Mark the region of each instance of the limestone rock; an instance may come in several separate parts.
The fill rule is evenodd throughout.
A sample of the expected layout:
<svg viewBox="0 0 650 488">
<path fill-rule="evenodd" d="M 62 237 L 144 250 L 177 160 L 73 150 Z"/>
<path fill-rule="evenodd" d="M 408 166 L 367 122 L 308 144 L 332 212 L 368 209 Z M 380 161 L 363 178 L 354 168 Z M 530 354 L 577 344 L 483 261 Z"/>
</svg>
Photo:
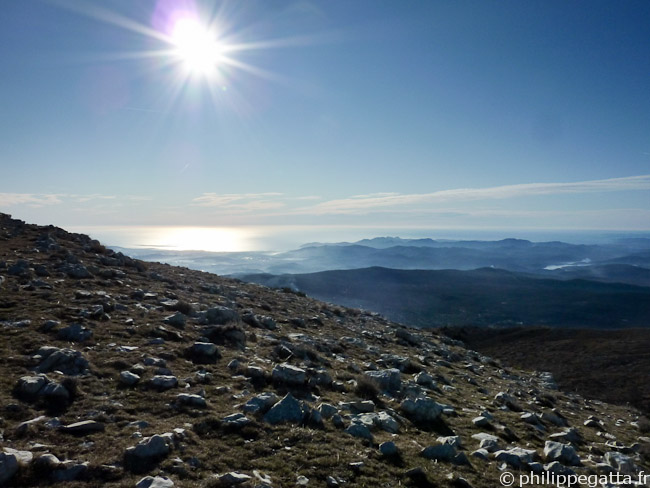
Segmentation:
<svg viewBox="0 0 650 488">
<path fill-rule="evenodd" d="M 71 349 L 61 349 L 51 346 L 44 346 L 39 349 L 37 353 L 32 358 L 40 362 L 35 371 L 42 373 L 54 371 L 60 371 L 67 375 L 78 375 L 87 372 L 89 366 L 88 362 L 83 356 L 81 352 Z"/>
<path fill-rule="evenodd" d="M 215 362 L 222 357 L 217 347 L 214 343 L 206 342 L 196 342 L 188 348 L 186 355 L 192 362 L 202 364 L 214 363 Z"/>
<path fill-rule="evenodd" d="M 69 460 L 61 463 L 56 470 L 52 472 L 51 477 L 52 481 L 57 482 L 73 481 L 82 478 L 88 470 L 88 462 L 81 463 L 77 461 Z"/>
<path fill-rule="evenodd" d="M 546 441 L 544 449 L 544 456 L 547 461 L 558 461 L 564 465 L 573 466 L 577 466 L 581 465 L 580 459 L 575 450 L 571 445 L 561 443 L 553 441 Z"/>
<path fill-rule="evenodd" d="M 390 441 L 386 441 L 388 442 L 384 442 L 379 445 L 379 450 L 381 454 L 388 457 L 392 456 L 396 456 L 399 452 L 397 447 L 394 442 Z"/>
<path fill-rule="evenodd" d="M 167 316 L 163 320 L 164 323 L 172 326 L 179 329 L 184 329 L 186 322 L 186 316 L 180 312 L 176 312 L 175 314 Z"/>
<path fill-rule="evenodd" d="M 264 416 L 264 420 L 272 425 L 289 422 L 292 423 L 301 423 L 304 417 L 304 412 L 302 407 L 298 401 L 289 392 L 285 397 L 274 405 Z"/>
<path fill-rule="evenodd" d="M 234 413 L 223 418 L 222 421 L 223 425 L 230 428 L 239 429 L 251 423 L 251 420 L 247 418 L 244 414 L 240 413 Z"/>
<path fill-rule="evenodd" d="M 451 444 L 440 444 L 426 447 L 420 452 L 420 456 L 424 457 L 424 458 L 438 461 L 449 462 L 456 456 L 457 452 L 455 447 Z"/>
<path fill-rule="evenodd" d="M 92 338 L 93 334 L 93 331 L 78 324 L 74 324 L 59 330 L 57 334 L 57 339 L 73 342 L 84 342 Z"/>
<path fill-rule="evenodd" d="M 326 403 L 322 403 L 317 407 L 320 412 L 323 418 L 328 419 L 332 418 L 334 415 L 338 413 L 338 409 L 334 406 Z"/>
<path fill-rule="evenodd" d="M 207 407 L 206 399 L 201 396 L 194 394 L 182 393 L 177 395 L 177 400 L 179 404 L 192 407 L 203 408 Z"/>
<path fill-rule="evenodd" d="M 173 434 L 165 434 L 163 435 L 155 435 L 144 439 L 135 446 L 130 447 L 125 450 L 124 457 L 125 468 L 133 472 L 138 472 L 145 471 L 154 463 L 167 456 L 173 448 Z"/>
<path fill-rule="evenodd" d="M 368 427 L 362 424 L 358 423 L 353 423 L 345 429 L 345 432 L 353 436 L 353 437 L 357 437 L 365 439 L 372 441 L 373 440 L 373 436 Z"/>
<path fill-rule="evenodd" d="M 265 392 L 252 398 L 245 403 L 243 407 L 244 412 L 253 413 L 259 413 L 263 414 L 267 412 L 270 408 L 278 402 L 279 398 L 275 393 L 271 392 Z"/>
<path fill-rule="evenodd" d="M 365 371 L 364 375 L 376 381 L 382 391 L 393 393 L 400 391 L 401 387 L 401 374 L 399 369 L 395 368 L 377 371 Z"/>
<path fill-rule="evenodd" d="M 230 472 L 225 474 L 217 476 L 218 487 L 219 486 L 227 487 L 234 486 L 247 482 L 252 479 L 251 476 L 236 472 Z"/>
<path fill-rule="evenodd" d="M 289 385 L 299 386 L 304 384 L 306 380 L 306 373 L 304 369 L 286 363 L 282 363 L 275 366 L 272 371 L 272 378 L 274 382 Z"/>
<path fill-rule="evenodd" d="M 61 427 L 61 431 L 71 434 L 81 436 L 104 431 L 105 427 L 103 423 L 92 420 L 88 420 L 84 421 L 78 422 Z"/>
<path fill-rule="evenodd" d="M 637 472 L 638 469 L 633 460 L 630 456 L 614 451 L 611 451 L 604 454 L 604 462 L 622 474 L 631 475 Z"/>
<path fill-rule="evenodd" d="M 140 381 L 141 377 L 138 375 L 129 371 L 122 371 L 120 374 L 119 379 L 120 383 L 127 386 L 132 386 L 136 384 Z"/>
<path fill-rule="evenodd" d="M 438 419 L 442 412 L 442 406 L 429 397 L 420 397 L 413 399 L 405 399 L 400 406 L 401 411 L 411 420 L 417 423 L 425 423 L 432 422 Z"/>
<path fill-rule="evenodd" d="M 175 376 L 169 375 L 156 375 L 150 380 L 149 384 L 153 387 L 160 390 L 164 390 L 174 388 L 178 385 L 178 380 Z"/>
<path fill-rule="evenodd" d="M 206 317 L 207 323 L 212 324 L 219 325 L 223 325 L 235 321 L 239 320 L 239 314 L 235 311 L 230 308 L 222 306 L 217 306 L 207 310 Z"/>
<path fill-rule="evenodd" d="M 500 462 L 504 462 L 515 469 L 519 469 L 523 467 L 527 464 L 533 461 L 533 456 L 537 453 L 533 450 L 528 450 L 517 447 L 515 447 L 508 450 L 503 450 L 497 451 L 494 455 L 496 460 Z"/>
<path fill-rule="evenodd" d="M 166 477 L 162 477 L 158 476 L 155 477 L 149 476 L 143 478 L 136 484 L 136 488 L 170 488 L 174 487 L 174 482 L 170 479 Z"/>
<path fill-rule="evenodd" d="M 34 460 L 34 467 L 39 471 L 44 472 L 48 472 L 52 471 L 60 466 L 61 462 L 55 455 L 48 453 L 42 455 Z"/>
</svg>

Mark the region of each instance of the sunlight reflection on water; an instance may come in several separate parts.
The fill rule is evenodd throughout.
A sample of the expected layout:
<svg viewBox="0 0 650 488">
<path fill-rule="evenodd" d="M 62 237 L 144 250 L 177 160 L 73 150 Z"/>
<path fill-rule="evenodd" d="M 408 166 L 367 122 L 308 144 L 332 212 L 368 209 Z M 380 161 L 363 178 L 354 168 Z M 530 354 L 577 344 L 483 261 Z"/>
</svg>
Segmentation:
<svg viewBox="0 0 650 488">
<path fill-rule="evenodd" d="M 76 232 L 84 232 L 106 244 L 128 248 L 151 248 L 173 250 L 199 250 L 213 252 L 236 252 L 257 250 L 253 240 L 254 234 L 252 229 L 233 227 L 183 227 L 161 226 L 115 227 L 111 226 L 98 226 L 96 227 L 86 227 L 75 229 Z"/>
</svg>

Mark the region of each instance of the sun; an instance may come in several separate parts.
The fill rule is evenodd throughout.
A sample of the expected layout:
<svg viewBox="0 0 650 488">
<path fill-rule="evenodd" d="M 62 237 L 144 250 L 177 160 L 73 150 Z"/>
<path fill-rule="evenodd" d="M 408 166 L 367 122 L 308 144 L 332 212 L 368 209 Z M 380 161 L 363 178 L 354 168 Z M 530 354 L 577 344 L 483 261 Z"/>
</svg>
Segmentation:
<svg viewBox="0 0 650 488">
<path fill-rule="evenodd" d="M 173 56 L 180 61 L 189 74 L 196 75 L 210 76 L 215 72 L 223 60 L 222 53 L 223 47 L 219 42 L 215 34 L 201 24 L 200 20 L 190 17 L 186 17 L 176 20 L 171 30 L 170 40 L 173 47 Z"/>
</svg>

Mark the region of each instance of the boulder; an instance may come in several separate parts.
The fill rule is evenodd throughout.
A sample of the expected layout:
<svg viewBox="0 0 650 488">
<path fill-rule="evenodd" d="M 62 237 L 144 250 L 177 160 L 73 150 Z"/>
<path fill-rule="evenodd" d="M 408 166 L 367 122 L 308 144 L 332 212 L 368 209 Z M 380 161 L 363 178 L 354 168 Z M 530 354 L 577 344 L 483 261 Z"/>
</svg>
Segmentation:
<svg viewBox="0 0 650 488">
<path fill-rule="evenodd" d="M 180 312 L 176 312 L 175 314 L 167 316 L 163 320 L 164 323 L 176 328 L 181 329 L 185 328 L 186 320 L 186 316 Z"/>
<path fill-rule="evenodd" d="M 622 474 L 627 475 L 631 475 L 637 472 L 638 468 L 631 457 L 620 452 L 610 451 L 605 454 L 603 459 L 606 464 L 610 466 L 614 469 Z"/>
<path fill-rule="evenodd" d="M 271 330 L 275 330 L 277 327 L 276 321 L 271 317 L 267 316 L 258 316 L 259 321 L 266 329 Z"/>
<path fill-rule="evenodd" d="M 439 437 L 435 440 L 441 444 L 449 444 L 455 447 L 456 449 L 460 449 L 462 444 L 460 436 L 456 435 L 454 436 L 445 436 Z"/>
<path fill-rule="evenodd" d="M 397 447 L 394 442 L 390 441 L 386 441 L 388 442 L 384 442 L 379 445 L 379 450 L 381 454 L 387 457 L 396 456 L 399 452 Z"/>
<path fill-rule="evenodd" d="M 420 423 L 424 424 L 437 420 L 441 414 L 443 409 L 442 406 L 429 397 L 420 397 L 413 399 L 405 399 L 400 406 L 401 410 L 407 418 L 416 423 Z"/>
<path fill-rule="evenodd" d="M 156 375 L 151 379 L 149 383 L 151 387 L 161 390 L 165 390 L 177 387 L 178 385 L 178 380 L 175 376 L 167 375 Z"/>
<path fill-rule="evenodd" d="M 247 365 L 245 372 L 245 376 L 255 380 L 264 378 L 266 374 L 266 371 L 262 368 L 258 366 L 253 365 L 249 365 L 248 367 Z"/>
<path fill-rule="evenodd" d="M 264 416 L 264 420 L 272 425 L 289 422 L 292 423 L 301 423 L 304 417 L 304 412 L 300 403 L 289 393 L 273 406 Z"/>
<path fill-rule="evenodd" d="M 414 378 L 417 384 L 423 386 L 428 387 L 432 387 L 436 384 L 432 376 L 423 371 L 421 372 L 416 374 L 415 378 Z"/>
<path fill-rule="evenodd" d="M 239 429 L 251 423 L 251 420 L 247 418 L 244 414 L 240 413 L 235 413 L 222 418 L 222 424 L 226 427 L 232 428 Z"/>
<path fill-rule="evenodd" d="M 580 459 L 573 446 L 553 441 L 546 441 L 544 449 L 544 456 L 547 461 L 557 461 L 565 465 L 572 466 L 580 466 L 581 464 Z"/>
<path fill-rule="evenodd" d="M 496 461 L 503 462 L 515 469 L 520 469 L 529 463 L 533 461 L 533 457 L 536 453 L 536 451 L 523 449 L 518 447 L 515 447 L 508 450 L 502 450 L 498 451 L 494 454 Z"/>
<path fill-rule="evenodd" d="M 345 429 L 345 432 L 355 437 L 366 439 L 371 441 L 373 440 L 373 436 L 368 427 L 360 423 L 353 423 Z"/>
<path fill-rule="evenodd" d="M 399 430 L 399 423 L 391 416 L 386 412 L 382 411 L 377 413 L 372 412 L 359 414 L 352 417 L 351 422 L 354 424 L 359 424 L 371 429 L 380 429 L 390 433 L 397 433 Z"/>
<path fill-rule="evenodd" d="M 578 445 L 584 443 L 583 439 L 581 435 L 577 430 L 573 428 L 569 428 L 564 431 L 557 433 L 552 434 L 549 436 L 550 440 L 561 442 L 570 443 L 574 445 Z"/>
<path fill-rule="evenodd" d="M 522 421 L 529 424 L 537 426 L 541 426 L 541 421 L 538 415 L 534 413 L 528 412 L 523 412 L 520 417 Z"/>
<path fill-rule="evenodd" d="M 148 476 L 143 478 L 136 484 L 136 488 L 170 488 L 174 487 L 174 482 L 170 479 L 166 477 L 156 476 L 157 477 Z"/>
<path fill-rule="evenodd" d="M 477 416 L 479 417 L 473 417 L 472 422 L 475 426 L 480 427 L 486 427 L 491 424 L 490 423 L 490 419 L 487 418 L 482 415 Z"/>
<path fill-rule="evenodd" d="M 15 389 L 17 395 L 20 396 L 35 399 L 46 384 L 50 383 L 50 381 L 46 375 L 41 374 L 34 376 L 25 376 L 20 378 Z"/>
<path fill-rule="evenodd" d="M 352 412 L 359 413 L 367 413 L 375 411 L 375 403 L 371 400 L 367 400 L 363 401 L 356 401 L 341 405 L 347 406 Z"/>
<path fill-rule="evenodd" d="M 306 380 L 306 373 L 304 369 L 286 363 L 282 363 L 275 366 L 272 371 L 272 378 L 274 382 L 294 386 L 299 386 L 304 384 Z"/>
<path fill-rule="evenodd" d="M 264 328 L 268 330 L 274 330 L 278 327 L 274 319 L 268 316 L 259 315 L 251 313 L 247 313 L 242 316 L 242 321 L 247 324 L 253 327 L 260 328 Z"/>
<path fill-rule="evenodd" d="M 208 309 L 205 315 L 208 324 L 222 325 L 239 320 L 239 314 L 234 310 L 230 308 L 223 306 L 218 306 Z"/>
<path fill-rule="evenodd" d="M 169 433 L 170 434 L 156 435 L 144 439 L 135 446 L 130 447 L 125 450 L 124 457 L 125 468 L 133 472 L 140 472 L 148 470 L 152 465 L 167 456 L 173 448 L 173 434 Z"/>
<path fill-rule="evenodd" d="M 486 438 L 480 441 L 479 446 L 480 449 L 484 449 L 491 453 L 501 450 L 501 445 L 500 447 L 499 441 L 496 437 L 492 436 L 492 438 Z"/>
<path fill-rule="evenodd" d="M 563 464 L 558 461 L 554 461 L 545 465 L 544 466 L 544 471 L 555 474 L 567 476 L 570 475 L 576 475 L 575 471 L 572 470 Z"/>
<path fill-rule="evenodd" d="M 52 472 L 51 476 L 52 482 L 64 482 L 73 481 L 81 478 L 87 473 L 89 464 L 88 462 L 81 463 L 77 461 L 69 460 L 61 463 L 56 470 Z"/>
<path fill-rule="evenodd" d="M 479 459 L 483 461 L 489 461 L 489 452 L 485 449 L 480 448 L 475 451 L 474 451 L 469 455 L 475 458 Z"/>
<path fill-rule="evenodd" d="M 52 382 L 48 382 L 39 393 L 38 395 L 44 397 L 48 402 L 52 404 L 61 405 L 66 403 L 70 401 L 70 393 L 68 389 L 63 385 L 59 383 Z"/>
<path fill-rule="evenodd" d="M 236 472 L 230 472 L 225 474 L 216 476 L 217 482 L 217 486 L 227 487 L 234 486 L 245 483 L 252 479 L 251 476 L 244 474 Z"/>
<path fill-rule="evenodd" d="M 328 419 L 332 418 L 334 415 L 338 413 L 338 409 L 334 406 L 326 403 L 322 403 L 317 407 L 320 412 L 323 418 Z"/>
<path fill-rule="evenodd" d="M 455 457 L 457 452 L 455 447 L 450 444 L 441 444 L 437 445 L 429 446 L 425 448 L 420 452 L 420 456 L 428 459 L 440 461 L 449 462 Z"/>
<path fill-rule="evenodd" d="M 61 329 L 57 333 L 57 339 L 73 342 L 84 342 L 92 338 L 93 334 L 93 331 L 78 324 L 73 324 L 69 326 Z"/>
<path fill-rule="evenodd" d="M 37 471 L 44 472 L 48 472 L 52 471 L 56 469 L 60 466 L 61 462 L 55 455 L 48 453 L 42 455 L 34 460 L 34 466 Z"/>
<path fill-rule="evenodd" d="M 199 408 L 203 408 L 207 407 L 206 399 L 201 396 L 194 394 L 182 393 L 177 395 L 177 400 L 180 405 Z"/>
<path fill-rule="evenodd" d="M 132 386 L 136 384 L 140 381 L 141 377 L 138 375 L 129 371 L 121 371 L 119 378 L 120 383 L 126 386 Z"/>
<path fill-rule="evenodd" d="M 32 358 L 40 363 L 35 369 L 40 373 L 45 373 L 53 371 L 60 371 L 64 374 L 69 375 L 79 375 L 87 372 L 89 366 L 88 362 L 83 356 L 81 352 L 71 349 L 62 349 L 50 346 L 45 346 L 40 348 Z"/>
<path fill-rule="evenodd" d="M 310 370 L 308 383 L 312 386 L 324 386 L 326 387 L 331 385 L 333 381 L 332 377 L 327 371 L 323 369 L 319 369 L 319 370 L 312 372 Z"/>
<path fill-rule="evenodd" d="M 217 347 L 214 343 L 206 342 L 196 342 L 191 346 L 189 347 L 186 353 L 187 357 L 194 363 L 204 364 L 213 363 L 222 357 Z"/>
<path fill-rule="evenodd" d="M 4 447 L 3 450 L 4 454 L 11 455 L 15 457 L 19 467 L 25 467 L 29 465 L 33 460 L 33 456 L 32 452 L 28 451 L 17 450 L 9 447 Z"/>
<path fill-rule="evenodd" d="M 541 420 L 555 425 L 559 427 L 564 427 L 568 426 L 567 419 L 556 413 L 552 412 L 543 412 L 541 415 Z"/>
<path fill-rule="evenodd" d="M 263 414 L 267 412 L 270 408 L 278 402 L 279 398 L 275 393 L 271 392 L 265 392 L 252 398 L 245 403 L 243 407 L 244 412 L 253 413 L 259 413 Z"/>
<path fill-rule="evenodd" d="M 381 390 L 390 393 L 397 393 L 401 388 L 401 374 L 399 369 L 395 368 L 376 371 L 365 371 L 364 374 L 376 382 Z"/>
<path fill-rule="evenodd" d="M 494 402 L 498 405 L 502 406 L 508 409 L 516 412 L 520 412 L 522 410 L 513 396 L 507 393 L 503 392 L 499 392 L 495 397 Z"/>
<path fill-rule="evenodd" d="M 29 276 L 30 272 L 30 264 L 27 260 L 19 259 L 12 265 L 8 267 L 7 272 L 9 275 L 16 276 Z"/>
<path fill-rule="evenodd" d="M 86 267 L 81 264 L 67 264 L 61 268 L 61 272 L 62 271 L 67 274 L 70 278 L 79 279 L 83 279 L 92 278 L 92 275 Z"/>
</svg>

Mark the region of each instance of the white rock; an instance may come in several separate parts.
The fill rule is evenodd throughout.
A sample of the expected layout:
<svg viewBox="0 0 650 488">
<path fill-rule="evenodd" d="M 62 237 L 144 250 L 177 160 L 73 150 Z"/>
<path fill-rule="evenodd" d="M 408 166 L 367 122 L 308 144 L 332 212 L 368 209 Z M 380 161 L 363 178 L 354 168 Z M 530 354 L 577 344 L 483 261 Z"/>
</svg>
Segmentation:
<svg viewBox="0 0 650 488">
<path fill-rule="evenodd" d="M 136 374 L 129 371 L 122 371 L 120 374 L 119 379 L 120 383 L 127 386 L 132 386 L 136 384 L 141 380 L 140 376 Z"/>
<path fill-rule="evenodd" d="M 143 478 L 136 484 L 136 488 L 171 488 L 175 486 L 172 480 L 166 477 L 162 477 L 158 476 L 154 477 L 148 476 Z"/>
</svg>

